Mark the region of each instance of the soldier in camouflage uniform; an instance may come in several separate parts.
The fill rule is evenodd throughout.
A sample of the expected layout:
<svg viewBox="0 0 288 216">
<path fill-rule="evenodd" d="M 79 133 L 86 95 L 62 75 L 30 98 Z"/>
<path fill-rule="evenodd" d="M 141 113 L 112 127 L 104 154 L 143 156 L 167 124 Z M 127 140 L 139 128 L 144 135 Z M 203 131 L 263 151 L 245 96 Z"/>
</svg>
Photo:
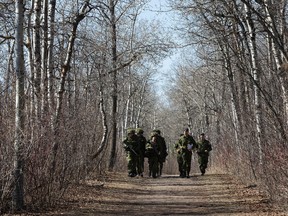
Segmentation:
<svg viewBox="0 0 288 216">
<path fill-rule="evenodd" d="M 145 154 L 148 158 L 149 170 L 149 177 L 151 177 L 156 178 L 159 171 L 159 167 L 158 162 L 159 164 L 160 146 L 158 142 L 157 144 L 157 141 L 156 136 L 152 136 L 151 139 L 152 140 L 149 140 L 146 146 Z"/>
<path fill-rule="evenodd" d="M 125 151 L 126 151 L 126 156 L 128 163 L 127 167 L 128 169 L 128 176 L 133 177 L 135 177 L 137 174 L 137 165 L 139 162 L 139 151 L 140 153 L 139 147 L 140 147 L 137 135 L 135 134 L 135 130 L 133 129 L 129 129 L 126 137 L 123 142 Z"/>
<path fill-rule="evenodd" d="M 166 160 L 167 154 L 168 156 L 166 143 L 164 137 L 161 136 L 161 131 L 157 129 L 155 130 L 153 130 L 153 132 L 156 137 L 157 143 L 159 143 L 160 147 L 159 164 L 159 171 L 158 175 L 161 176 L 162 174 L 163 164 Z"/>
<path fill-rule="evenodd" d="M 174 147 L 175 151 L 176 149 L 177 157 L 178 168 L 180 175 L 178 176 L 182 177 L 183 176 L 182 172 L 183 173 L 182 169 L 183 165 L 183 158 L 182 156 L 180 147 L 179 142 L 177 142 Z M 180 138 L 181 137 L 185 134 L 181 133 L 183 134 L 180 134 Z"/>
<path fill-rule="evenodd" d="M 194 139 L 190 134 L 189 136 L 189 130 L 187 127 L 184 131 L 184 134 L 181 136 L 180 137 L 178 141 L 175 145 L 175 149 L 177 153 L 177 159 L 179 167 L 180 177 L 185 177 L 189 178 L 191 176 L 189 176 L 191 168 L 192 151 L 197 148 L 197 145 Z"/>
<path fill-rule="evenodd" d="M 209 153 L 212 149 L 212 147 L 209 141 L 205 139 L 205 135 L 203 132 L 199 137 L 199 141 L 197 143 L 197 148 L 198 160 L 199 166 L 201 173 L 201 175 L 204 175 L 207 167 L 209 155 Z"/>
<path fill-rule="evenodd" d="M 137 171 L 138 175 L 141 175 L 139 176 L 143 177 L 144 167 L 144 160 L 145 150 L 147 142 L 147 141 L 143 134 L 144 133 L 143 129 L 139 128 L 137 128 L 136 131 L 137 134 L 140 147 L 139 148 L 139 162 L 137 167 Z"/>
</svg>

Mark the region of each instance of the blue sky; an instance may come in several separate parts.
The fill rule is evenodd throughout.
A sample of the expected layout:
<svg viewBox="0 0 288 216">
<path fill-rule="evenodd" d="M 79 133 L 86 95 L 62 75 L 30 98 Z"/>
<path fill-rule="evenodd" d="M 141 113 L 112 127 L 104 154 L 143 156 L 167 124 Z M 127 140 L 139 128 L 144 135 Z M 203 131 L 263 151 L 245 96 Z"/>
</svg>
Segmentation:
<svg viewBox="0 0 288 216">
<path fill-rule="evenodd" d="M 165 0 L 151 0 L 147 6 L 147 10 L 142 13 L 140 17 L 141 18 L 151 20 L 157 20 L 161 22 L 164 27 L 169 28 L 173 25 L 173 18 L 171 14 L 172 13 L 164 12 L 169 10 L 169 8 L 167 5 L 167 1 Z M 155 79 L 158 80 L 157 87 L 157 91 L 159 95 L 160 98 L 168 98 L 166 97 L 165 96 L 165 90 L 167 90 L 167 86 L 169 81 L 167 75 L 173 73 L 173 65 L 175 61 L 179 58 L 179 53 L 176 52 L 174 55 L 170 56 L 163 60 L 159 68 L 158 67 L 158 72 L 155 76 Z"/>
</svg>

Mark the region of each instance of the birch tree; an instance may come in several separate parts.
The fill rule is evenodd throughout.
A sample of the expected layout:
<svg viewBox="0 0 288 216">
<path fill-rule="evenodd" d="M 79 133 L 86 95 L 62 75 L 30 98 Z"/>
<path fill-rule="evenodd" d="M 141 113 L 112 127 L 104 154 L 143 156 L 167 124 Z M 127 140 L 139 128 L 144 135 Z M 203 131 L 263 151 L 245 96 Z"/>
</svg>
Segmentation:
<svg viewBox="0 0 288 216">
<path fill-rule="evenodd" d="M 262 114 L 262 106 L 260 94 L 260 91 L 258 87 L 260 82 L 259 69 L 257 63 L 256 63 L 258 59 L 257 55 L 256 44 L 256 38 L 255 29 L 253 21 L 251 17 L 251 11 L 246 7 L 248 6 L 244 6 L 246 14 L 246 23 L 248 35 L 247 37 L 247 41 L 249 49 L 251 66 L 251 75 L 252 73 L 255 84 L 254 82 L 254 93 L 255 109 L 256 129 L 257 133 L 256 134 L 258 146 L 259 154 L 259 162 L 261 166 L 263 162 L 263 152 L 262 148 L 263 142 L 262 135 L 263 131 Z"/>
<path fill-rule="evenodd" d="M 54 67 L 54 41 L 55 32 L 54 34 L 55 28 L 55 14 L 56 4 L 56 0 L 51 0 L 49 1 L 48 10 L 48 40 L 47 44 L 48 48 L 47 59 L 47 97 L 49 110 L 51 111 L 54 106 L 54 87 L 53 89 L 54 83 L 53 81 Z"/>
<path fill-rule="evenodd" d="M 42 1 L 40 0 L 35 0 L 34 2 L 33 9 L 34 13 L 32 33 L 33 35 L 33 44 L 32 42 L 33 47 L 32 49 L 33 55 L 31 73 L 31 80 L 33 85 L 32 100 L 32 109 L 36 110 L 35 111 L 35 114 L 31 116 L 37 117 L 36 118 L 36 124 L 38 124 L 40 119 L 41 107 L 41 54 L 41 25 L 42 5 Z"/>
<path fill-rule="evenodd" d="M 24 154 L 23 150 L 24 146 L 24 133 L 25 118 L 24 120 L 25 112 L 25 103 L 24 80 L 25 75 L 24 60 L 24 54 L 23 50 L 24 42 L 24 30 L 23 26 L 24 22 L 24 7 L 25 5 L 23 0 L 15 0 L 15 14 L 16 12 L 15 23 L 16 28 L 15 35 L 15 64 L 16 80 L 16 84 L 15 117 L 15 130 L 14 153 L 15 151 L 14 160 L 14 166 L 13 175 L 14 179 L 13 192 L 13 210 L 22 210 L 24 206 Z"/>
<path fill-rule="evenodd" d="M 109 161 L 109 169 L 112 170 L 114 166 L 116 157 L 116 153 L 117 133 L 117 111 L 118 97 L 117 92 L 118 88 L 117 79 L 117 39 L 116 21 L 115 6 L 116 8 L 117 1 L 111 0 L 109 2 L 110 20 L 110 24 L 111 44 L 111 53 L 112 71 L 113 71 L 111 75 L 112 77 L 112 134 L 111 149 L 111 153 Z"/>
</svg>

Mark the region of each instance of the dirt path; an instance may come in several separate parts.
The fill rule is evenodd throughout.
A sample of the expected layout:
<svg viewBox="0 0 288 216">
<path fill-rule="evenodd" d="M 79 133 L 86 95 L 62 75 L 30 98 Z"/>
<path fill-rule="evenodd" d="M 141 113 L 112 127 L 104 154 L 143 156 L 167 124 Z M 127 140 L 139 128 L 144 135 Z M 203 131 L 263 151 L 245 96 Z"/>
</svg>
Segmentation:
<svg viewBox="0 0 288 216">
<path fill-rule="evenodd" d="M 204 176 L 193 176 L 189 178 L 179 178 L 178 176 L 166 175 L 156 179 L 146 177 L 142 178 L 140 177 L 130 178 L 123 174 L 110 174 L 109 179 L 103 182 L 95 181 L 90 181 L 70 191 L 63 204 L 61 209 L 56 211 L 39 215 L 97 215 L 101 216 L 114 215 L 207 215 L 245 215 L 249 216 L 260 215 L 288 215 L 282 212 L 272 209 L 267 199 L 258 191 L 257 187 L 247 187 L 235 183 L 231 177 L 227 175 L 208 174 Z"/>
</svg>

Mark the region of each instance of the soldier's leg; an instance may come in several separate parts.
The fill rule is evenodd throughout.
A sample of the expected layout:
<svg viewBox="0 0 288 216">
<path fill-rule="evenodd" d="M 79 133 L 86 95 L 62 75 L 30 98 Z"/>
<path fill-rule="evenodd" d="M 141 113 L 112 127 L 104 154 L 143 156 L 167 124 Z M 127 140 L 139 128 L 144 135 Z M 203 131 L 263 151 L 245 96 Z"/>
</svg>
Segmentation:
<svg viewBox="0 0 288 216">
<path fill-rule="evenodd" d="M 204 155 L 199 155 L 198 162 L 199 162 L 199 166 L 201 173 L 201 175 L 204 175 L 206 171 L 208 160 L 208 156 L 203 154 Z"/>
<path fill-rule="evenodd" d="M 143 153 L 142 158 L 141 164 L 142 168 L 142 175 L 141 176 L 143 177 L 144 170 L 144 166 L 145 158 Z"/>
<path fill-rule="evenodd" d="M 135 177 L 137 174 L 137 163 L 138 157 L 133 153 L 131 153 L 131 161 L 130 165 L 131 169 L 130 168 L 131 172 L 131 177 Z"/>
<path fill-rule="evenodd" d="M 127 156 L 127 162 L 128 176 L 133 177 L 133 162 L 132 158 L 131 153 L 128 153 Z"/>
<path fill-rule="evenodd" d="M 159 171 L 159 165 L 158 158 L 157 157 L 153 157 L 152 160 L 152 177 L 155 178 L 156 178 Z"/>
<path fill-rule="evenodd" d="M 186 174 L 185 169 L 185 164 L 184 159 L 185 161 L 183 154 L 179 154 L 177 160 L 178 158 L 178 163 L 179 167 L 180 177 L 185 177 Z"/>
<path fill-rule="evenodd" d="M 158 175 L 161 176 L 162 175 L 163 163 L 162 161 L 159 161 L 159 171 Z"/>
<path fill-rule="evenodd" d="M 187 155 L 187 162 L 186 167 L 187 165 L 186 172 L 186 177 L 189 178 L 190 176 L 191 164 L 192 154 L 190 153 L 188 154 Z"/>
<path fill-rule="evenodd" d="M 151 157 L 150 157 L 148 157 L 148 161 L 149 173 L 149 177 L 153 176 L 152 175 L 153 163 L 153 161 Z"/>
<path fill-rule="evenodd" d="M 137 166 L 137 174 L 140 175 L 141 175 L 143 171 L 142 168 L 142 158 L 140 155 L 138 156 L 136 162 L 137 160 L 136 168 Z"/>
<path fill-rule="evenodd" d="M 177 160 L 179 173 L 181 175 L 179 175 L 181 178 L 182 174 L 183 160 L 182 155 L 178 154 L 177 156 Z"/>
<path fill-rule="evenodd" d="M 208 155 L 203 155 L 202 160 L 202 165 L 203 173 L 205 173 L 208 163 Z"/>
<path fill-rule="evenodd" d="M 183 171 L 185 172 L 183 177 L 189 177 L 190 170 L 191 166 L 191 156 L 190 152 L 185 152 L 185 154 L 183 154 L 183 167 L 184 167 Z"/>
</svg>

